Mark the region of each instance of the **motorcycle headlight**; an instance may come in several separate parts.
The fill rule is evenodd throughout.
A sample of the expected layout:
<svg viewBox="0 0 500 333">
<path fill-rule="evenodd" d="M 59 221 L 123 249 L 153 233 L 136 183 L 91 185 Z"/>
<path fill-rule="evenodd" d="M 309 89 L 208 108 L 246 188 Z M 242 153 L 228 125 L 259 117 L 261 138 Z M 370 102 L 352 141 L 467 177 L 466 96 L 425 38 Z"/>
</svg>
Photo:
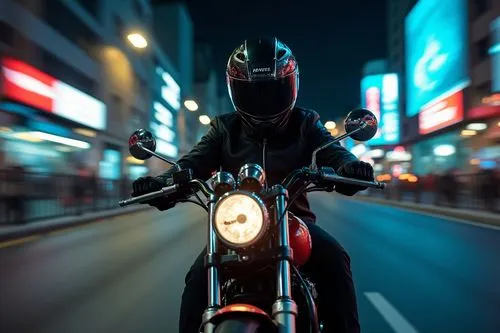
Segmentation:
<svg viewBox="0 0 500 333">
<path fill-rule="evenodd" d="M 242 248 L 253 244 L 259 240 L 265 232 L 269 223 L 268 214 L 266 207 L 260 198 L 253 193 L 240 191 L 226 193 L 218 202 L 215 208 L 215 219 L 214 217 L 215 230 L 221 240 L 228 246 L 234 248 Z"/>
</svg>

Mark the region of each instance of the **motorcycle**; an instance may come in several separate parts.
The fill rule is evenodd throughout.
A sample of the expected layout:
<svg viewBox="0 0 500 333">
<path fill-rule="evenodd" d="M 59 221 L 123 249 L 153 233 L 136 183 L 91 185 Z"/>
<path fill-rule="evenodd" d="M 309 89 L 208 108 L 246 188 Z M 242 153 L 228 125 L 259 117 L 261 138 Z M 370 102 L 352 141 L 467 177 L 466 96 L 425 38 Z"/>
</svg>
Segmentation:
<svg viewBox="0 0 500 333">
<path fill-rule="evenodd" d="M 120 201 L 122 207 L 177 193 L 190 193 L 198 199 L 182 199 L 197 204 L 208 211 L 208 235 L 205 261 L 208 283 L 208 306 L 204 312 L 200 332 L 209 333 L 249 333 L 266 332 L 293 333 L 300 331 L 321 332 L 321 323 L 315 303 L 317 296 L 313 282 L 299 271 L 299 267 L 306 262 L 311 252 L 311 241 L 307 225 L 297 217 L 287 211 L 300 193 L 316 191 L 332 192 L 337 184 L 347 184 L 380 189 L 384 189 L 385 183 L 374 182 L 342 177 L 336 174 L 333 168 L 316 166 L 316 157 L 319 151 L 348 137 L 358 141 L 367 141 L 377 133 L 377 121 L 373 113 L 365 109 L 357 109 L 350 112 L 345 120 L 345 134 L 313 151 L 311 165 L 292 172 L 279 184 L 267 188 L 265 171 L 258 164 L 246 164 L 241 167 L 236 180 L 231 173 L 219 171 L 207 182 L 192 177 L 191 170 L 182 168 L 155 152 L 156 142 L 152 134 L 145 130 L 136 130 L 129 140 L 129 150 L 133 157 L 144 160 L 154 156 L 176 167 L 169 184 L 158 191 Z M 286 189 L 297 182 L 301 182 L 300 190 L 290 197 Z M 205 204 L 197 192 L 203 193 L 207 200 Z"/>
</svg>

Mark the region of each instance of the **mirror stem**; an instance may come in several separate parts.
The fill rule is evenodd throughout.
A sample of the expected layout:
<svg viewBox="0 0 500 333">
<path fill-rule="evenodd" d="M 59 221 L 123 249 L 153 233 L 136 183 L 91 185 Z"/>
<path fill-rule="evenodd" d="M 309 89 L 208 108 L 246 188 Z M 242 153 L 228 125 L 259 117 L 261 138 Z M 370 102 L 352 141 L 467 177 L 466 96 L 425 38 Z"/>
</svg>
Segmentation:
<svg viewBox="0 0 500 333">
<path fill-rule="evenodd" d="M 152 155 L 169 164 L 176 167 L 178 171 L 181 170 L 181 167 L 176 163 L 169 160 L 153 151 L 145 147 L 144 147 L 140 142 L 136 144 L 144 151 Z"/>
<path fill-rule="evenodd" d="M 348 133 L 346 133 L 338 137 L 322 146 L 319 147 L 313 151 L 311 164 L 310 169 L 315 170 L 317 170 L 316 157 L 317 159 L 317 153 L 322 150 L 354 134 L 363 129 L 367 126 L 367 123 L 363 122 L 357 129 Z"/>
</svg>

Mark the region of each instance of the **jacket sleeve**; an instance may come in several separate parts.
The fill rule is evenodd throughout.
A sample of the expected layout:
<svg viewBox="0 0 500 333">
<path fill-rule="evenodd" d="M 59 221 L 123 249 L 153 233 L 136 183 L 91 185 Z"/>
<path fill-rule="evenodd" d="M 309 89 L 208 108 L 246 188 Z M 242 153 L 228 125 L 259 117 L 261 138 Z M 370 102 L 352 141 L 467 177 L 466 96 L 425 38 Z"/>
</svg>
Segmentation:
<svg viewBox="0 0 500 333">
<path fill-rule="evenodd" d="M 355 156 L 338 143 L 335 143 L 317 153 L 317 166 L 325 166 L 332 167 L 336 170 L 346 162 L 354 161 L 358 160 Z M 311 120 L 310 138 L 312 146 L 312 151 L 325 144 L 332 141 L 334 139 L 322 123 L 318 114 L 315 111 Z"/>
<path fill-rule="evenodd" d="M 190 152 L 180 158 L 177 162 L 182 169 L 190 168 L 193 172 L 193 177 L 205 180 L 209 179 L 213 171 L 218 169 L 220 165 L 222 137 L 217 118 L 215 118 L 211 123 L 209 130 L 191 150 Z M 169 178 L 171 174 L 175 171 L 175 168 L 170 168 L 159 177 L 165 178 Z"/>
</svg>

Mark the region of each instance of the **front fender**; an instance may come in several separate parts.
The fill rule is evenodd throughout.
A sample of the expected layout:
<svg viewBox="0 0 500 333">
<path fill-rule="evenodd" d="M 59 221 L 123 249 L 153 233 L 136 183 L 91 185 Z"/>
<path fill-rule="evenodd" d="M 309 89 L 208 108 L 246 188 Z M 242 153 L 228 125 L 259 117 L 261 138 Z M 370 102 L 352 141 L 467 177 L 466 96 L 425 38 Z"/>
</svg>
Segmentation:
<svg viewBox="0 0 500 333">
<path fill-rule="evenodd" d="M 270 316 L 264 311 L 257 307 L 246 304 L 231 304 L 217 311 L 215 315 L 211 318 L 209 322 L 215 325 L 215 333 L 267 333 L 276 332 L 276 328 Z"/>
</svg>

